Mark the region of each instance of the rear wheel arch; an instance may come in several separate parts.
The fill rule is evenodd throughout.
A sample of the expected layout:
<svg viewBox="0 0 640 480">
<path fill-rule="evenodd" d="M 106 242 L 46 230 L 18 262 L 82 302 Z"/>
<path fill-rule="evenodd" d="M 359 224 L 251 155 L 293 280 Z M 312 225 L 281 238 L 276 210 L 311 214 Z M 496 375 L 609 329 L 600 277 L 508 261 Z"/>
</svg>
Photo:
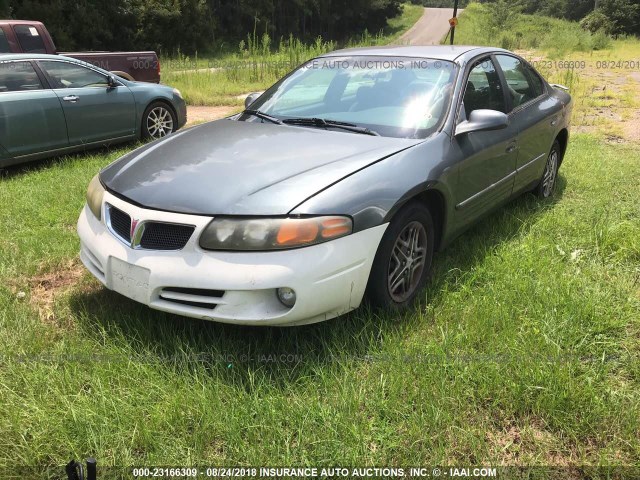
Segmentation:
<svg viewBox="0 0 640 480">
<path fill-rule="evenodd" d="M 565 155 L 568 144 L 568 131 L 565 127 L 557 135 L 555 140 L 559 142 L 560 148 L 560 155 L 559 164 L 561 164 Z"/>
</svg>

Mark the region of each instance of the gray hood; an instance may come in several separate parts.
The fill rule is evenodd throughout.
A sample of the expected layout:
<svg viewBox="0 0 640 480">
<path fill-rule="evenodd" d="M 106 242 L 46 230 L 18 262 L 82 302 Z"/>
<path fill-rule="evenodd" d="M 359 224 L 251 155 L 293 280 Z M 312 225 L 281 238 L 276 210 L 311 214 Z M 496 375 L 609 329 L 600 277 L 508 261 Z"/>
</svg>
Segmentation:
<svg viewBox="0 0 640 480">
<path fill-rule="evenodd" d="M 111 191 L 144 207 L 182 213 L 218 215 L 283 215 L 321 190 L 349 175 L 381 159 L 423 141 L 362 135 L 346 132 L 254 122 L 243 122 L 224 119 L 182 131 L 129 153 L 103 170 L 100 175 L 103 184 Z"/>
</svg>

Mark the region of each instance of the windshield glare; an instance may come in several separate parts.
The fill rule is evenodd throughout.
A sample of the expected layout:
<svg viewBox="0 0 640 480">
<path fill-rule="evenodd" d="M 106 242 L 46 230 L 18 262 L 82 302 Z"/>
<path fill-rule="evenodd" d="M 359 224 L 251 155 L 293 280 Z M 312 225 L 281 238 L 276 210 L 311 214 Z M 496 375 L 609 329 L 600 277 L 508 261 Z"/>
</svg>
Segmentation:
<svg viewBox="0 0 640 480">
<path fill-rule="evenodd" d="M 282 120 L 293 118 L 319 118 L 350 123 L 371 129 L 384 136 L 415 138 L 424 138 L 437 130 L 446 115 L 452 94 L 456 68 L 452 62 L 420 58 L 374 57 L 324 57 L 311 60 L 274 85 L 257 101 L 249 107 Z M 261 121 L 244 116 L 243 121 Z"/>
</svg>

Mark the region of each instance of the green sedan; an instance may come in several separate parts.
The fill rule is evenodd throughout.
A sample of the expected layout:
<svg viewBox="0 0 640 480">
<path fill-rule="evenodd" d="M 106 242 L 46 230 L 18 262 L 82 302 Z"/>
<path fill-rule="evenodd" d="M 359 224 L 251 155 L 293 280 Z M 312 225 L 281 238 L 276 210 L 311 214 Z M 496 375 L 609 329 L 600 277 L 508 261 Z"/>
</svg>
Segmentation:
<svg viewBox="0 0 640 480">
<path fill-rule="evenodd" d="M 128 81 L 85 62 L 57 55 L 0 54 L 0 168 L 41 158 L 138 139 L 159 139 L 175 131 L 186 124 L 186 105 L 179 91 L 168 86 Z"/>
</svg>

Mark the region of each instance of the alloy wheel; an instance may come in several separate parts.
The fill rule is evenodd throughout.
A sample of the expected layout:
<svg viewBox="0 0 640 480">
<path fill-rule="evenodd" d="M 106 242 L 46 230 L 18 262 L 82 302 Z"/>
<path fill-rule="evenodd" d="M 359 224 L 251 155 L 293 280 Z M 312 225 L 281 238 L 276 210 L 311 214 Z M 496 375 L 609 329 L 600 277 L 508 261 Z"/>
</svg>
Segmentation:
<svg viewBox="0 0 640 480">
<path fill-rule="evenodd" d="M 151 138 L 158 139 L 164 137 L 173 132 L 173 128 L 174 122 L 171 114 L 166 107 L 158 106 L 150 111 L 147 117 L 147 130 Z"/>
<path fill-rule="evenodd" d="M 555 186 L 558 168 L 558 154 L 556 150 L 552 150 L 548 158 L 543 177 L 542 189 L 544 198 L 549 197 L 552 193 Z"/>
<path fill-rule="evenodd" d="M 391 253 L 388 271 L 388 278 L 387 282 L 389 294 L 395 302 L 401 303 L 407 300 L 414 292 L 419 284 L 425 266 L 427 247 L 427 234 L 424 226 L 420 222 L 414 221 L 405 226 L 397 238 Z"/>
</svg>

